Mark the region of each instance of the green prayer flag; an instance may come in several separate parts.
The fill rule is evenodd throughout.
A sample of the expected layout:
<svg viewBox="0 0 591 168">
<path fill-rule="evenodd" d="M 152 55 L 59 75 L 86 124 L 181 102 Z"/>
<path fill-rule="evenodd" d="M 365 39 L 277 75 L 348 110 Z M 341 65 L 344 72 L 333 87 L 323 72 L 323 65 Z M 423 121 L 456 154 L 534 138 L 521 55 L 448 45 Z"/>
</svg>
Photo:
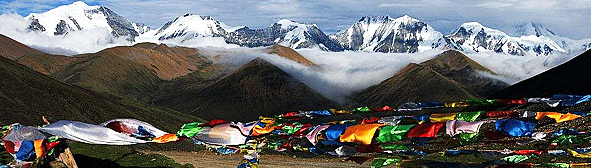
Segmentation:
<svg viewBox="0 0 591 168">
<path fill-rule="evenodd" d="M 507 162 L 515 163 L 518 163 L 526 160 L 530 158 L 532 156 L 530 155 L 511 155 L 513 156 L 508 156 L 500 159 Z"/>
<path fill-rule="evenodd" d="M 181 137 L 182 136 L 191 138 L 195 136 L 195 134 L 199 133 L 202 129 L 203 128 L 198 126 L 204 123 L 196 122 L 192 122 L 194 123 L 187 123 L 182 126 L 177 132 L 177 136 Z"/>
<path fill-rule="evenodd" d="M 485 111 L 478 111 L 474 112 L 461 112 L 456 115 L 456 120 L 460 120 L 468 122 L 473 122 L 478 120 L 484 112 Z"/>
<path fill-rule="evenodd" d="M 378 168 L 382 167 L 387 166 L 394 163 L 398 163 L 402 160 L 399 158 L 377 158 L 373 160 L 370 165 L 371 165 L 372 168 Z"/>
<path fill-rule="evenodd" d="M 581 137 L 582 136 L 572 135 L 562 135 L 558 137 L 552 142 L 555 142 L 561 144 L 579 144 L 586 143 L 590 142 L 589 139 Z"/>
<path fill-rule="evenodd" d="M 282 126 L 281 131 L 282 131 L 286 134 L 289 135 L 293 134 L 302 128 L 303 126 L 302 124 L 298 122 L 295 122 L 292 124 L 296 126 L 292 126 L 286 125 Z"/>
<path fill-rule="evenodd" d="M 469 106 L 485 106 L 494 104 L 496 101 L 497 100 L 481 99 L 467 99 L 466 102 Z"/>
<path fill-rule="evenodd" d="M 369 107 L 365 106 L 363 107 L 359 107 L 352 110 L 352 113 L 356 114 L 360 113 L 364 113 L 371 112 L 371 109 Z"/>
<path fill-rule="evenodd" d="M 407 145 L 401 144 L 384 144 L 379 147 L 383 150 L 389 150 L 396 151 L 401 150 L 406 151 L 411 150 Z"/>
<path fill-rule="evenodd" d="M 376 139 L 377 141 L 382 143 L 389 142 L 399 141 L 406 137 L 406 133 L 413 127 L 416 125 L 396 125 L 394 126 L 385 126 L 380 129 L 378 136 Z"/>
<path fill-rule="evenodd" d="M 477 133 L 462 133 L 457 136 L 461 139 L 460 144 L 461 145 L 465 145 L 471 143 L 469 142 L 474 142 L 479 140 L 479 135 L 481 134 Z"/>
</svg>

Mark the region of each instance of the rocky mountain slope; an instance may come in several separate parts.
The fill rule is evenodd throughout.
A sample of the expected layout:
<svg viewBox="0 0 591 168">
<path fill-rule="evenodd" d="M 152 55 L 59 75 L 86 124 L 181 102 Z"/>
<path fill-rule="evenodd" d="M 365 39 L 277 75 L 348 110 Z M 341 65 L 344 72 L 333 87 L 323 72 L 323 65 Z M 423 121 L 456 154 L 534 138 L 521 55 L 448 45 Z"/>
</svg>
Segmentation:
<svg viewBox="0 0 591 168">
<path fill-rule="evenodd" d="M 356 23 L 346 30 L 331 36 L 332 39 L 337 42 L 346 49 L 364 51 L 406 53 L 411 53 L 423 51 L 439 47 L 443 42 L 443 34 L 434 30 L 432 27 L 425 23 L 406 15 L 399 18 L 392 18 L 388 16 L 367 16 L 363 17 Z"/>
</svg>

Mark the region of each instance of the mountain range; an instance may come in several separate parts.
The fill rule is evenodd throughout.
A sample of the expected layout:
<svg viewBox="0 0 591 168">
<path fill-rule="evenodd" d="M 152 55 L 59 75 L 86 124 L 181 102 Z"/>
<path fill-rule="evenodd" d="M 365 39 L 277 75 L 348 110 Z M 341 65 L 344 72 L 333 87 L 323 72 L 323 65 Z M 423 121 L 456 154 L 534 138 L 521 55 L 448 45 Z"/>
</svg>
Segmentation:
<svg viewBox="0 0 591 168">
<path fill-rule="evenodd" d="M 39 14 L 33 13 L 24 18 L 30 21 L 29 29 L 34 31 L 43 32 L 51 36 L 68 34 L 66 33 L 85 29 L 102 28 L 108 29 L 115 37 L 124 37 L 130 41 L 134 41 L 138 36 L 156 41 L 162 41 L 171 40 L 180 42 L 201 37 L 219 37 L 229 44 L 235 44 L 245 47 L 258 47 L 279 44 L 295 49 L 304 48 L 317 48 L 327 51 L 340 51 L 347 50 L 392 53 L 408 53 L 421 52 L 433 49 L 453 49 L 466 52 L 472 52 L 491 51 L 514 55 L 547 55 L 553 53 L 562 53 L 581 52 L 591 49 L 591 39 L 575 40 L 560 36 L 545 28 L 540 24 L 532 22 L 516 26 L 511 36 L 504 32 L 484 26 L 476 22 L 469 22 L 461 25 L 450 34 L 446 35 L 435 30 L 428 24 L 407 15 L 397 18 L 386 16 L 365 16 L 345 30 L 329 35 L 323 32 L 315 23 L 303 23 L 286 19 L 282 19 L 266 28 L 254 29 L 244 26 L 233 27 L 217 21 L 213 17 L 190 14 L 185 14 L 176 18 L 157 29 L 152 29 L 140 23 L 134 23 L 105 7 L 99 6 L 89 6 L 80 1 L 69 5 L 65 5 Z"/>
</svg>

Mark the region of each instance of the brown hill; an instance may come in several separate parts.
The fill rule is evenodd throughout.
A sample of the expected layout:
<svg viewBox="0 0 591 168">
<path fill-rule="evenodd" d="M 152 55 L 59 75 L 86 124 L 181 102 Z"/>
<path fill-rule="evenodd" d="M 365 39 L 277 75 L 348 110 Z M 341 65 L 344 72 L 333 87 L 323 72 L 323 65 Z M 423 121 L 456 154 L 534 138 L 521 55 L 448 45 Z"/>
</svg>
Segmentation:
<svg viewBox="0 0 591 168">
<path fill-rule="evenodd" d="M 26 66 L 38 72 L 40 72 L 46 75 L 50 75 L 58 71 L 62 71 L 66 69 L 69 64 L 76 62 L 83 61 L 86 57 L 74 57 L 58 55 L 46 54 L 28 54 L 17 59 L 16 60 L 18 63 Z"/>
<path fill-rule="evenodd" d="M 12 60 L 15 60 L 19 58 L 28 54 L 42 54 L 43 52 L 38 51 L 16 41 L 4 35 L 0 34 L 0 55 L 1 55 Z"/>
<path fill-rule="evenodd" d="M 55 121 L 64 119 L 69 120 L 74 120 L 93 123 L 98 123 L 115 118 L 134 118 L 148 122 L 158 127 L 171 131 L 176 129 L 185 122 L 190 122 L 198 119 L 169 109 L 147 105 L 121 97 L 104 94 L 100 94 L 69 84 L 64 83 L 53 78 L 42 74 L 8 59 L 0 56 L 0 116 L 0 125 L 3 125 L 18 122 L 28 125 L 37 125 L 42 124 L 41 116 L 47 116 L 51 121 Z"/>
<path fill-rule="evenodd" d="M 435 100 L 447 102 L 452 101 L 464 100 L 468 98 L 473 98 L 480 97 L 475 93 L 470 91 L 461 84 L 450 79 L 440 74 L 434 70 L 424 65 L 412 63 L 394 75 L 378 84 L 370 87 L 360 92 L 353 97 L 354 101 L 363 105 L 374 106 L 380 106 L 387 105 L 396 106 L 408 102 L 418 102 L 428 100 Z"/>
<path fill-rule="evenodd" d="M 481 96 L 487 96 L 510 86 L 510 85 L 502 81 L 487 77 L 480 74 L 478 71 L 494 75 L 496 74 L 460 52 L 453 50 L 448 50 L 434 58 L 420 64 L 429 67 L 442 75 L 463 85 L 469 90 Z"/>
<path fill-rule="evenodd" d="M 311 61 L 307 59 L 296 51 L 288 47 L 283 46 L 276 44 L 272 46 L 265 49 L 266 52 L 270 54 L 275 54 L 280 56 L 284 58 L 292 60 L 304 65 L 309 66 L 317 66 L 316 64 Z"/>
<path fill-rule="evenodd" d="M 326 109 L 337 105 L 311 89 L 274 65 L 260 58 L 258 58 L 243 66 L 234 72 L 224 77 L 206 88 L 198 88 L 175 94 L 166 96 L 156 101 L 155 104 L 174 109 L 189 114 L 207 119 L 213 119 L 217 118 L 221 119 L 241 121 L 249 121 L 257 119 L 260 116 L 270 116 L 295 110 L 305 110 Z"/>
<path fill-rule="evenodd" d="M 591 94 L 591 71 L 588 66 L 591 65 L 591 50 L 589 50 L 584 53 L 576 57 L 569 61 L 526 80 L 522 81 L 507 88 L 490 96 L 492 98 L 512 98 L 535 97 L 548 97 L 553 95 L 562 93 L 567 94 Z"/>
<path fill-rule="evenodd" d="M 169 80 L 186 75 L 190 72 L 194 71 L 201 72 L 208 72 L 216 70 L 206 58 L 198 54 L 198 50 L 184 47 L 169 47 L 164 44 L 141 43 L 133 46 L 127 46 L 110 48 L 96 53 L 77 56 L 83 58 L 82 61 L 72 62 L 63 70 L 53 73 L 54 76 L 67 82 L 81 86 L 95 91 L 112 93 L 118 95 L 130 97 L 138 100 L 149 101 L 162 84 Z"/>
</svg>

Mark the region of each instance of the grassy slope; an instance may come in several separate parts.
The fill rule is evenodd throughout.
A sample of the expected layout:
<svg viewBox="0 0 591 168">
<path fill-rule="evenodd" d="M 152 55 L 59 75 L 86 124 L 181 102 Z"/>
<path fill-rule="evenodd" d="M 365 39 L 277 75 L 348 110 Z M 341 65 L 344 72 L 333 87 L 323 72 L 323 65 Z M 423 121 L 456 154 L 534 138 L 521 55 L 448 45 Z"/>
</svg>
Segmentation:
<svg viewBox="0 0 591 168">
<path fill-rule="evenodd" d="M 108 94 L 101 94 L 55 80 L 53 78 L 32 70 L 15 62 L 2 57 L 0 61 L 0 100 L 0 113 L 3 117 L 0 120 L 0 125 L 4 125 L 16 122 L 28 125 L 42 125 L 41 116 L 47 116 L 51 121 L 64 120 L 73 120 L 94 123 L 100 123 L 113 118 L 134 118 L 148 122 L 162 129 L 169 131 L 173 131 L 179 128 L 183 123 L 195 121 L 199 119 L 164 108 L 145 104 L 132 100 Z"/>
<path fill-rule="evenodd" d="M 362 105 L 375 106 L 375 107 L 387 105 L 394 107 L 406 102 L 418 102 L 428 100 L 437 100 L 447 102 L 462 100 L 469 98 L 479 97 L 478 95 L 470 91 L 461 84 L 454 81 L 438 73 L 429 67 L 412 63 L 398 72 L 393 76 L 376 85 L 370 87 L 356 94 L 354 100 Z"/>
<path fill-rule="evenodd" d="M 465 86 L 469 90 L 481 96 L 485 97 L 510 86 L 510 85 L 499 80 L 480 75 L 479 72 L 483 72 L 491 74 L 495 74 L 494 72 L 484 67 L 460 52 L 453 50 L 448 50 L 434 58 L 420 64 L 429 67 L 440 74 L 457 82 Z"/>
<path fill-rule="evenodd" d="M 28 54 L 42 54 L 42 52 L 38 51 L 20 43 L 8 37 L 1 34 L 0 35 L 0 55 L 1 55 L 12 60 L 14 60 L 18 59 L 18 58 Z"/>
</svg>

